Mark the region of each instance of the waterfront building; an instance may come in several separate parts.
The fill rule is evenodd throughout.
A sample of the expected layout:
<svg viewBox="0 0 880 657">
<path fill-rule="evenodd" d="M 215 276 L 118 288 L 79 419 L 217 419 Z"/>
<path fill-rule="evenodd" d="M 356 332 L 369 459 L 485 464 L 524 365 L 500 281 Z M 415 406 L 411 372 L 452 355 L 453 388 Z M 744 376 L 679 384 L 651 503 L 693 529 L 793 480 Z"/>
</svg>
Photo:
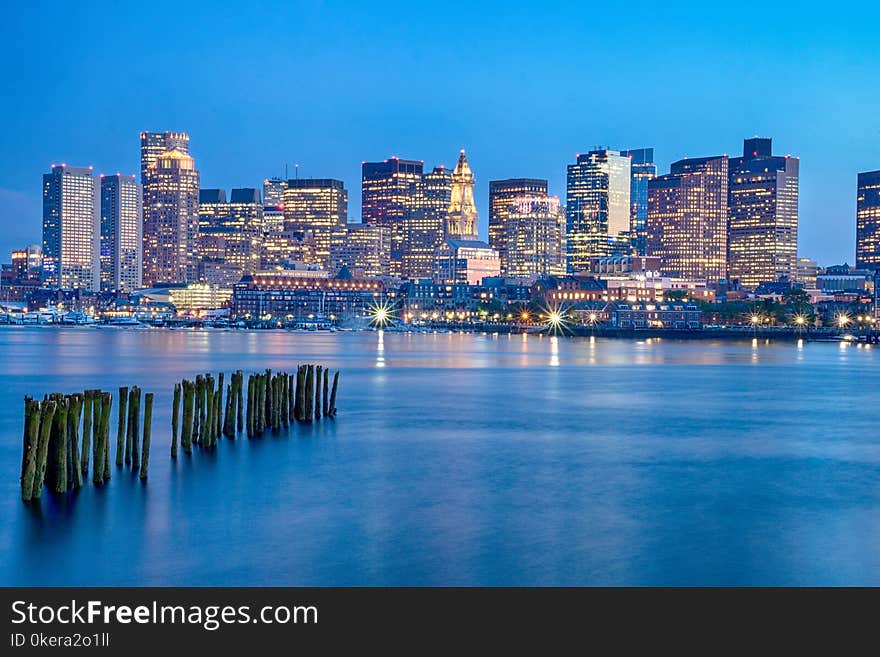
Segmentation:
<svg viewBox="0 0 880 657">
<path fill-rule="evenodd" d="M 502 242 L 505 249 L 504 253 L 499 252 L 501 276 L 524 278 L 552 275 L 564 275 L 567 269 L 565 255 L 565 213 L 561 211 L 558 197 L 544 196 L 521 196 L 512 200 L 504 217 L 505 235 Z"/>
<path fill-rule="evenodd" d="M 631 159 L 631 183 L 630 187 L 631 205 L 630 221 L 633 238 L 633 249 L 637 255 L 645 255 L 647 243 L 648 195 L 648 182 L 657 176 L 657 168 L 654 162 L 654 148 L 641 148 L 621 151 L 621 155 Z"/>
<path fill-rule="evenodd" d="M 875 270 L 880 269 L 880 170 L 869 172 L 859 173 L 857 185 L 856 267 Z"/>
<path fill-rule="evenodd" d="M 315 250 L 312 263 L 327 268 L 330 264 L 330 253 L 333 236 L 345 228 L 347 221 L 348 195 L 341 180 L 331 179 L 290 179 L 284 194 L 285 231 L 311 233 L 315 246 Z"/>
<path fill-rule="evenodd" d="M 438 166 L 428 173 L 424 173 L 417 184 L 416 191 L 415 206 L 404 219 L 403 226 L 402 250 L 398 275 L 412 280 L 433 277 L 436 255 L 444 240 L 446 215 L 451 201 L 452 187 L 452 174 L 443 166 Z M 391 273 L 397 273 L 392 265 Z"/>
<path fill-rule="evenodd" d="M 412 216 L 417 204 L 417 190 L 423 175 L 423 162 L 394 157 L 380 162 L 362 162 L 362 210 L 361 223 L 384 227 L 390 236 L 391 250 L 391 273 L 398 276 L 402 274 L 402 264 L 407 244 L 407 222 Z"/>
<path fill-rule="evenodd" d="M 660 259 L 662 272 L 670 276 L 706 281 L 715 283 L 727 277 L 727 232 L 728 156 L 718 156 L 680 160 L 672 165 L 670 173 L 648 181 L 648 218 L 646 252 Z"/>
<path fill-rule="evenodd" d="M 199 282 L 197 283 L 174 283 L 141 290 L 137 293 L 137 297 L 144 298 L 157 302 L 170 304 L 180 313 L 195 312 L 222 308 L 228 306 L 232 295 L 232 289 L 228 287 L 221 287 L 205 283 Z"/>
<path fill-rule="evenodd" d="M 763 282 L 775 281 L 783 277 L 796 278 L 797 256 L 799 178 L 799 158 L 772 155 L 772 139 L 756 138 L 744 140 L 743 157 L 730 159 L 729 166 L 728 207 L 728 278 L 738 280 L 744 288 L 753 289 Z"/>
<path fill-rule="evenodd" d="M 466 157 L 465 150 L 462 149 L 451 178 L 451 197 L 446 219 L 446 238 L 467 241 L 478 241 L 478 214 L 474 199 L 474 177 Z"/>
<path fill-rule="evenodd" d="M 331 246 L 331 252 L 332 270 L 337 271 L 345 266 L 357 278 L 372 279 L 387 275 L 390 270 L 391 248 L 390 231 L 388 227 L 380 225 L 358 224 L 347 224 L 346 229 Z"/>
<path fill-rule="evenodd" d="M 505 270 L 507 259 L 507 220 L 510 210 L 516 199 L 523 197 L 545 198 L 548 194 L 548 180 L 523 178 L 513 178 L 502 180 L 489 181 L 489 209 L 488 242 L 490 246 L 498 251 L 502 266 L 502 274 L 506 275 Z"/>
<path fill-rule="evenodd" d="M 141 154 L 143 197 L 143 284 L 150 285 L 159 282 L 184 282 L 196 280 L 198 272 L 197 242 L 199 223 L 199 173 L 188 151 L 188 137 L 182 133 L 141 133 Z M 158 152 L 163 143 L 166 149 Z"/>
<path fill-rule="evenodd" d="M 142 287 L 142 250 L 143 246 L 142 189 L 133 176 L 124 176 L 117 174 L 100 176 L 100 290 L 127 293 Z"/>
<path fill-rule="evenodd" d="M 647 329 L 651 328 L 660 329 L 695 330 L 702 329 L 702 312 L 696 304 L 676 303 L 647 303 L 613 302 L 609 309 L 611 327 L 625 329 Z"/>
<path fill-rule="evenodd" d="M 630 227 L 631 203 L 631 160 L 617 151 L 602 149 L 578 155 L 575 163 L 567 166 L 567 197 L 566 201 L 568 265 L 570 271 L 586 271 L 591 257 L 632 252 L 632 236 Z"/>
<path fill-rule="evenodd" d="M 237 319 L 261 319 L 273 321 L 290 320 L 302 321 L 311 320 L 322 320 L 343 322 L 355 318 L 366 319 L 371 308 L 384 296 L 385 289 L 381 281 L 352 278 L 348 270 L 344 268 L 333 278 L 327 270 L 282 270 L 258 273 L 252 276 L 245 276 L 234 288 L 231 304 L 233 317 Z"/>
<path fill-rule="evenodd" d="M 260 263 L 259 270 L 288 269 L 294 268 L 298 264 L 313 263 L 317 261 L 314 237 L 312 231 L 303 231 L 285 230 L 280 233 L 267 235 L 262 240 L 260 251 Z"/>
<path fill-rule="evenodd" d="M 500 276 L 500 259 L 497 252 L 482 241 L 451 238 L 446 240 L 444 244 L 438 251 L 434 280 L 440 283 L 465 283 L 471 285 L 480 285 L 484 278 Z"/>
<path fill-rule="evenodd" d="M 74 167 L 63 164 L 51 166 L 51 172 L 43 175 L 43 221 L 42 230 L 43 274 L 46 285 L 55 288 L 98 291 L 100 284 L 100 264 L 98 246 L 98 195 L 96 181 L 91 167 Z"/>
<path fill-rule="evenodd" d="M 11 254 L 11 271 L 13 279 L 19 281 L 31 280 L 32 281 L 38 281 L 42 279 L 43 259 L 43 252 L 41 247 L 35 244 L 31 244 L 22 249 L 13 250 Z"/>
</svg>

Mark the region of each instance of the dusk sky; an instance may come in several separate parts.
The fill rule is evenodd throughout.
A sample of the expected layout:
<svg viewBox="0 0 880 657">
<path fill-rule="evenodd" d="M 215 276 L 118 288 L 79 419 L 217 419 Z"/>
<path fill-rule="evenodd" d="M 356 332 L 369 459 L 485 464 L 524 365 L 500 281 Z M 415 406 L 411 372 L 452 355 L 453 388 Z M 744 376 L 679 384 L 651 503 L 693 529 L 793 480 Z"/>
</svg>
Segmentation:
<svg viewBox="0 0 880 657">
<path fill-rule="evenodd" d="M 468 2 L 156 2 L 15 2 L 4 5 L 0 37 L 3 97 L 0 160 L 0 260 L 8 262 L 10 249 L 41 241 L 41 176 L 54 163 L 94 166 L 97 173 L 137 173 L 140 130 L 187 131 L 203 187 L 253 187 L 299 162 L 300 177 L 341 177 L 349 190 L 349 220 L 360 220 L 360 162 L 396 156 L 452 166 L 460 148 L 465 148 L 476 176 L 481 236 L 486 237 L 488 181 L 508 177 L 548 177 L 552 193 L 565 200 L 565 167 L 579 153 L 600 145 L 620 149 L 654 146 L 661 174 L 678 158 L 739 153 L 744 136 L 772 136 L 776 153 L 801 157 L 799 253 L 825 264 L 854 260 L 856 174 L 880 168 L 880 47 L 877 40 L 880 3 L 841 4 L 836 11 L 821 3 L 774 2 L 704 3 Z"/>
</svg>

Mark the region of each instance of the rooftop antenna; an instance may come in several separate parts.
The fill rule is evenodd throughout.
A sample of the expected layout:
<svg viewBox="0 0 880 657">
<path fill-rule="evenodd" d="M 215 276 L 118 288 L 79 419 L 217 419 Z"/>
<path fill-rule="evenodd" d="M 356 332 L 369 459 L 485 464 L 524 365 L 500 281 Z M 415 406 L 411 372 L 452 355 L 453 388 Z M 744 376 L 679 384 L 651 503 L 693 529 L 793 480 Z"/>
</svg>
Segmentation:
<svg viewBox="0 0 880 657">
<path fill-rule="evenodd" d="M 299 164 L 297 163 L 295 163 L 295 176 L 298 181 L 298 174 Z"/>
</svg>

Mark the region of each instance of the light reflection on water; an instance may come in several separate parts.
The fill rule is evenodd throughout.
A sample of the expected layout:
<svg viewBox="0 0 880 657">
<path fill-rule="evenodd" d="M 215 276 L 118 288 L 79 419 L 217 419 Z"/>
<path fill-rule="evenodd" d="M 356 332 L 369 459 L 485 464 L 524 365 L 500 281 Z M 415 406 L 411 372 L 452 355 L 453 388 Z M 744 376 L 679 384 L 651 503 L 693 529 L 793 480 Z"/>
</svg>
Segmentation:
<svg viewBox="0 0 880 657">
<path fill-rule="evenodd" d="M 876 349 L 813 343 L 631 341 L 486 334 L 223 332 L 10 327 L 0 329 L 0 442 L 1 584 L 880 584 L 880 443 L 876 435 Z M 147 484 L 115 468 L 110 486 L 58 499 L 45 494 L 40 507 L 26 507 L 18 499 L 22 394 L 135 384 L 156 394 L 150 479 Z M 292 436 L 221 442 L 217 450 L 172 462 L 166 455 L 172 381 L 206 370 L 292 370 L 303 361 L 341 368 L 339 418 L 296 429 Z"/>
</svg>

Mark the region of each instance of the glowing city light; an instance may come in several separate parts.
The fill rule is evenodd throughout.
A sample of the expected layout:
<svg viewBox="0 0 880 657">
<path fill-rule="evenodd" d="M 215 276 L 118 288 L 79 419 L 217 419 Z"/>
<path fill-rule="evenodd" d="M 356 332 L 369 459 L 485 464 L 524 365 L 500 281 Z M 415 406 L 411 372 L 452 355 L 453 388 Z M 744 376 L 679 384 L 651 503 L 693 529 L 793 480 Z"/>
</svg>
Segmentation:
<svg viewBox="0 0 880 657">
<path fill-rule="evenodd" d="M 800 326 L 804 326 L 806 322 L 806 318 L 802 315 L 797 315 L 795 318 L 795 323 Z"/>
<path fill-rule="evenodd" d="M 383 328 L 393 321 L 394 310 L 393 306 L 387 302 L 377 302 L 369 309 L 370 323 L 371 325 L 377 328 Z"/>
<path fill-rule="evenodd" d="M 841 328 L 845 327 L 849 324 L 851 320 L 849 316 L 844 313 L 840 313 L 837 317 L 837 323 Z"/>
<path fill-rule="evenodd" d="M 759 324 L 761 322 L 761 318 L 759 315 L 755 314 L 751 316 L 751 322 L 754 326 L 755 325 Z"/>
</svg>

